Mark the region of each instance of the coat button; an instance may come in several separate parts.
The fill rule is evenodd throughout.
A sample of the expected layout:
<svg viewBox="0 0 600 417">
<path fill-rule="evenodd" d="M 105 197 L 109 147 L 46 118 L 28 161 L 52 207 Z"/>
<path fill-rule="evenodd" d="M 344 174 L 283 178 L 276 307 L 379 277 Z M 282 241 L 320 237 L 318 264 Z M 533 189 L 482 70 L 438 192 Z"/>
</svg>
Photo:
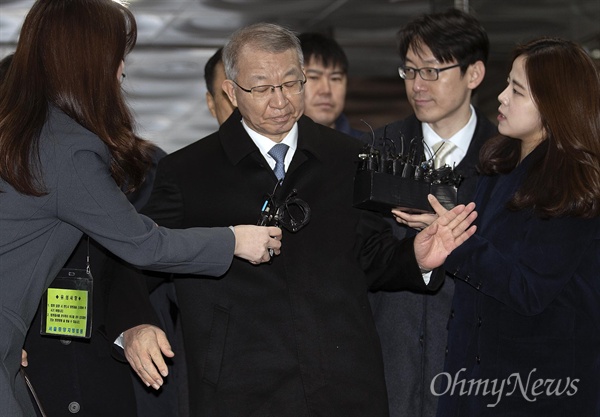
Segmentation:
<svg viewBox="0 0 600 417">
<path fill-rule="evenodd" d="M 480 364 L 481 360 L 479 355 L 477 355 L 476 358 L 476 363 L 479 364 Z"/>
<path fill-rule="evenodd" d="M 479 290 L 481 288 L 482 284 L 480 281 L 478 284 L 477 282 L 476 289 Z"/>
<path fill-rule="evenodd" d="M 60 339 L 60 343 L 63 345 L 67 346 L 71 344 L 72 340 L 69 338 L 65 337 L 61 337 Z"/>
<path fill-rule="evenodd" d="M 77 402 L 73 401 L 68 405 L 68 409 L 70 413 L 75 414 L 79 412 L 81 407 L 80 408 L 80 404 Z"/>
<path fill-rule="evenodd" d="M 465 282 L 469 282 L 470 278 L 471 277 L 467 274 L 464 278 L 464 280 Z"/>
<path fill-rule="evenodd" d="M 446 345 L 445 351 L 445 355 L 448 355 L 449 350 L 447 346 Z"/>
<path fill-rule="evenodd" d="M 452 311 L 451 309 L 450 318 L 454 318 L 455 317 L 455 313 L 453 309 Z"/>
</svg>

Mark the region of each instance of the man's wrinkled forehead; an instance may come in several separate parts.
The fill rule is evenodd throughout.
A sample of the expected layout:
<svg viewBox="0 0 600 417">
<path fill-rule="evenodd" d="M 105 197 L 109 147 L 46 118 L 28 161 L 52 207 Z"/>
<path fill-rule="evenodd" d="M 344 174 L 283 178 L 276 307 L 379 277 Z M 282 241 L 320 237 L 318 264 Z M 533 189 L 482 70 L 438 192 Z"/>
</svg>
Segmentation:
<svg viewBox="0 0 600 417">
<path fill-rule="evenodd" d="M 274 58 L 273 61 L 278 68 L 278 70 L 284 73 L 283 76 L 292 75 L 300 75 L 304 72 L 301 66 L 294 49 L 290 49 L 279 52 L 275 52 L 271 50 L 256 48 L 244 48 L 241 52 L 238 61 L 238 72 L 262 73 L 261 68 L 262 61 L 258 60 L 257 55 L 260 54 L 264 58 L 264 54 L 269 55 Z M 289 59 L 290 55 L 291 52 L 292 59 Z M 269 58 L 266 59 L 268 62 Z"/>
</svg>

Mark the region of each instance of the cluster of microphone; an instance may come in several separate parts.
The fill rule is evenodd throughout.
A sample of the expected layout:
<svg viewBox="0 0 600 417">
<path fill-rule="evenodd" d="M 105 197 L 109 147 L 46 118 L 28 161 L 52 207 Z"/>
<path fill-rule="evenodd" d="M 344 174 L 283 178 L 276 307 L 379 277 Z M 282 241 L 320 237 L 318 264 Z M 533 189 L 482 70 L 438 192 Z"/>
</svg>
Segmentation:
<svg viewBox="0 0 600 417">
<path fill-rule="evenodd" d="M 410 140 L 408 149 L 401 149 L 398 151 L 394 142 L 385 136 L 384 131 L 383 145 L 379 150 L 374 146 L 375 138 L 371 144 L 367 144 L 359 155 L 358 171 L 368 171 L 377 172 L 437 185 L 450 185 L 458 188 L 463 178 L 454 168 L 447 165 L 437 168 L 434 167 L 433 160 L 434 156 L 432 152 L 427 152 L 432 155 L 429 159 L 425 157 L 425 152 L 418 151 L 427 147 L 422 138 L 414 138 Z M 405 142 L 403 137 L 400 142 L 403 146 Z"/>
</svg>

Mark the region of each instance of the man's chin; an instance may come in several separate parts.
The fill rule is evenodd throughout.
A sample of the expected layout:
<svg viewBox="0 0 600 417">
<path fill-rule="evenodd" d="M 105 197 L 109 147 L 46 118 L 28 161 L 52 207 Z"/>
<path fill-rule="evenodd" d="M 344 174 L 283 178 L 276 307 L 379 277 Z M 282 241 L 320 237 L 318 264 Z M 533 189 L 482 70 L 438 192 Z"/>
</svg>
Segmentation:
<svg viewBox="0 0 600 417">
<path fill-rule="evenodd" d="M 418 107 L 414 107 L 413 109 L 416 117 L 420 121 L 424 123 L 433 123 L 438 120 L 437 119 L 435 112 L 430 109 L 426 109 Z"/>
</svg>

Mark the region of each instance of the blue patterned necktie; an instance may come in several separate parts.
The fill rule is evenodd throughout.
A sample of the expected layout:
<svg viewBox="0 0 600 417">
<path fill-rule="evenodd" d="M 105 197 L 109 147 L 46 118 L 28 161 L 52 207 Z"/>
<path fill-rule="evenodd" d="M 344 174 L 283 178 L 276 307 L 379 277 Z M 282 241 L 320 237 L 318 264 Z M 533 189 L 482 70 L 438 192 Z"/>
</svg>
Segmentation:
<svg viewBox="0 0 600 417">
<path fill-rule="evenodd" d="M 284 164 L 285 156 L 289 148 L 287 144 L 280 143 L 273 146 L 268 152 L 269 155 L 275 159 L 276 163 L 274 170 L 276 177 L 280 180 L 284 178 L 285 174 Z"/>
</svg>

